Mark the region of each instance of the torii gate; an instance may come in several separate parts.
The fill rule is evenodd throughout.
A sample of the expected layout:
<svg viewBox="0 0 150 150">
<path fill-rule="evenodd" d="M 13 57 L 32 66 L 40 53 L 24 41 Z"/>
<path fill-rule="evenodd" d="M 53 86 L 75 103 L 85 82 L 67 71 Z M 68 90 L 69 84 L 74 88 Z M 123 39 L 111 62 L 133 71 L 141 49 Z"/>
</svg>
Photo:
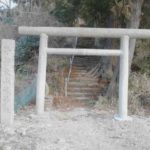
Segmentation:
<svg viewBox="0 0 150 150">
<path fill-rule="evenodd" d="M 103 28 L 94 28 L 72 27 L 19 27 L 19 33 L 26 35 L 40 35 L 39 61 L 38 68 L 37 84 L 36 101 L 36 106 L 37 114 L 44 114 L 44 105 L 46 74 L 47 58 L 47 54 L 66 55 L 78 55 L 101 56 L 120 56 L 120 64 L 119 87 L 119 95 L 118 110 L 118 114 L 114 116 L 116 120 L 122 121 L 132 119 L 128 115 L 128 89 L 129 67 L 128 69 L 129 63 L 129 42 L 130 38 L 133 39 L 150 39 L 150 29 L 123 29 L 115 28 L 117 29 Z M 14 62 L 15 40 L 2 40 L 1 68 L 1 104 L 0 115 L 1 123 L 12 124 L 14 120 L 14 80 L 15 82 L 14 75 Z M 97 37 L 110 38 L 120 38 L 120 49 L 84 49 L 62 48 L 48 48 L 48 36 L 58 36 L 62 37 L 66 36 L 81 37 L 92 37 L 99 38 Z"/>
<path fill-rule="evenodd" d="M 136 38 L 145 39 L 150 38 L 150 30 L 142 29 L 122 29 L 116 28 L 118 29 L 102 28 L 93 28 L 73 27 L 21 27 L 19 28 L 19 32 L 20 34 L 31 35 L 40 35 L 39 61 L 38 68 L 37 86 L 36 103 L 36 109 L 38 114 L 42 114 L 44 111 L 44 104 L 45 90 L 46 74 L 47 58 L 47 54 L 66 55 L 79 55 L 100 56 L 120 56 L 120 64 L 119 85 L 119 95 L 118 114 L 114 116 L 116 120 L 129 120 L 132 118 L 128 117 L 128 92 L 129 64 L 129 42 L 130 38 L 133 38 L 138 39 Z M 85 49 L 63 48 L 48 48 L 48 36 L 57 36 L 62 37 L 67 36 L 82 37 L 94 37 L 99 38 L 97 37 L 110 38 L 119 38 L 121 42 L 120 43 L 120 49 Z"/>
</svg>

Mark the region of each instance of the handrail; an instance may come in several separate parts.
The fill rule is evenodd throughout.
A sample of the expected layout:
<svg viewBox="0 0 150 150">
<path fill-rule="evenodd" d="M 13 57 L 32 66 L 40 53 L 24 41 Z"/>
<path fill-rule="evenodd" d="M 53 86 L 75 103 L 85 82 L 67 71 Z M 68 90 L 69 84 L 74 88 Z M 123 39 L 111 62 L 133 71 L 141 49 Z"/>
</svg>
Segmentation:
<svg viewBox="0 0 150 150">
<path fill-rule="evenodd" d="M 68 77 L 68 82 L 69 82 L 72 69 L 73 59 L 74 61 L 74 55 L 72 55 L 72 57 L 70 59 L 70 67 Z M 78 40 L 78 37 L 76 37 L 75 40 L 75 45 L 74 43 L 73 48 L 76 48 Z"/>
<path fill-rule="evenodd" d="M 70 66 L 68 76 L 66 80 L 65 78 L 65 96 L 67 96 L 68 86 L 68 82 L 69 82 L 72 69 L 72 67 L 74 59 L 75 56 L 73 54 L 72 57 L 70 59 Z M 76 37 L 75 40 L 75 42 L 73 46 L 74 50 L 76 48 L 78 40 L 78 37 Z"/>
</svg>

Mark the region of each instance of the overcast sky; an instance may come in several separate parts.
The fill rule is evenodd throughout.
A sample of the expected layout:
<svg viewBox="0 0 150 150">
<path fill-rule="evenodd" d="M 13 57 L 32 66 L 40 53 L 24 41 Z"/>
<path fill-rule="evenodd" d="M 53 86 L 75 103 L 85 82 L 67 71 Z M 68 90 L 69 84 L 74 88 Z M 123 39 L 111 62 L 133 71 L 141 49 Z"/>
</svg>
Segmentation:
<svg viewBox="0 0 150 150">
<path fill-rule="evenodd" d="M 8 5 L 9 4 L 9 0 L 0 0 L 0 2 L 3 2 L 7 4 Z M 16 7 L 16 4 L 12 2 L 11 3 L 11 4 L 12 9 L 15 5 Z M 2 5 L 1 3 L 0 5 Z"/>
</svg>

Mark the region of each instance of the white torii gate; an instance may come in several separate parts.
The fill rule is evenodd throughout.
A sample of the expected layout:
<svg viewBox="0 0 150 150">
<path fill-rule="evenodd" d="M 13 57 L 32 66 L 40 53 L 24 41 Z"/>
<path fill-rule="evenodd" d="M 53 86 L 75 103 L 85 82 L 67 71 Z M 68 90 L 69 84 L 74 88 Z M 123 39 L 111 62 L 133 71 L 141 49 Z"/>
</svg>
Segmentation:
<svg viewBox="0 0 150 150">
<path fill-rule="evenodd" d="M 20 34 L 29 35 L 40 35 L 39 61 L 38 68 L 37 87 L 36 102 L 36 106 L 37 114 L 43 114 L 44 112 L 45 90 L 46 74 L 47 58 L 47 54 L 66 55 L 79 55 L 100 56 L 120 56 L 120 65 L 119 86 L 119 95 L 118 114 L 114 116 L 116 120 L 124 121 L 125 120 L 129 120 L 132 118 L 128 117 L 128 92 L 129 64 L 129 42 L 130 38 L 135 38 L 146 39 L 150 38 L 150 30 L 144 29 L 119 29 L 95 28 L 67 27 L 19 27 L 19 32 Z M 62 48 L 48 48 L 48 36 L 58 36 L 62 37 L 66 36 L 83 37 L 93 37 L 114 38 L 118 38 L 121 40 L 120 49 L 84 49 Z"/>
</svg>

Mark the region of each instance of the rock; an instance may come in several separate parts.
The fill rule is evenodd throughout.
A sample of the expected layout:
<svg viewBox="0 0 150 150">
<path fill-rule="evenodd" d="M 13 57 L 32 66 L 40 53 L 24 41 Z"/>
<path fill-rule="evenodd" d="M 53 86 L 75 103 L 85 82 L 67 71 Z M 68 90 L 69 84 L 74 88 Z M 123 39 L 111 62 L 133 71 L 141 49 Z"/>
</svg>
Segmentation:
<svg viewBox="0 0 150 150">
<path fill-rule="evenodd" d="M 4 145 L 2 148 L 2 150 L 11 150 L 12 149 L 11 146 Z"/>
<path fill-rule="evenodd" d="M 21 136 L 25 136 L 26 134 L 26 129 L 24 128 L 20 129 L 15 131 L 21 135 Z"/>
<path fill-rule="evenodd" d="M 25 136 L 26 134 L 26 129 L 23 129 L 20 134 L 22 135 L 20 136 Z"/>
<path fill-rule="evenodd" d="M 15 133 L 14 129 L 12 128 L 6 127 L 8 128 L 4 128 L 4 133 L 11 135 L 14 135 Z"/>
<path fill-rule="evenodd" d="M 29 119 L 33 119 L 37 117 L 36 116 L 35 114 L 30 114 L 29 117 Z"/>
</svg>

